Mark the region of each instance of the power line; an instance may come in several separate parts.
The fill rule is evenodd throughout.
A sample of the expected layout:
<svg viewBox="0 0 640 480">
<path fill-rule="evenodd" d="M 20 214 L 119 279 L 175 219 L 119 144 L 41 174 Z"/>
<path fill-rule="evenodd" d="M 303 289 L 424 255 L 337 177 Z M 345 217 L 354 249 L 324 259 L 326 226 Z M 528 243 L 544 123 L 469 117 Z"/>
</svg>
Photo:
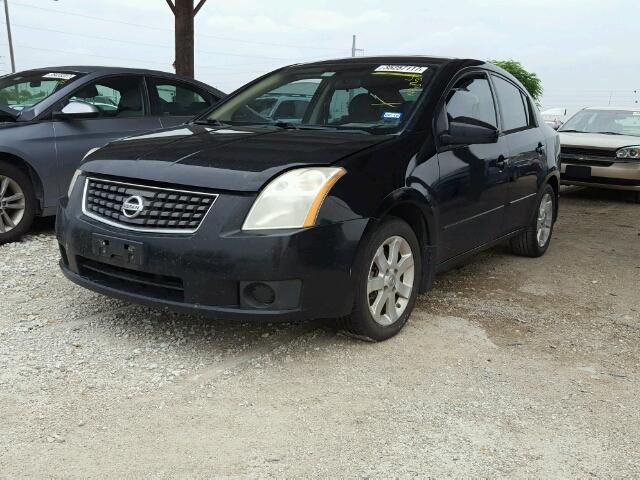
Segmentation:
<svg viewBox="0 0 640 480">
<path fill-rule="evenodd" d="M 22 3 L 14 2 L 13 5 L 25 8 L 29 8 L 44 11 L 57 13 L 62 15 L 73 16 L 101 21 L 109 23 L 121 24 L 138 28 L 144 28 L 159 31 L 173 31 L 172 29 L 146 25 L 112 19 L 108 19 L 80 13 L 64 11 Z M 344 52 L 345 50 L 341 48 L 329 47 L 323 47 L 303 45 L 268 42 L 264 42 L 242 39 L 225 37 L 207 34 L 198 34 L 197 37 L 209 38 L 234 42 L 239 43 L 245 43 L 249 44 L 271 46 L 314 50 L 337 51 Z"/>
<path fill-rule="evenodd" d="M 116 42 L 126 44 L 156 48 L 172 48 L 172 45 L 160 44 L 155 44 L 135 41 L 118 39 L 94 35 L 90 35 L 70 32 L 40 27 L 36 27 L 14 23 L 13 21 L 12 26 L 40 31 L 50 32 L 75 37 L 79 37 Z M 292 58 L 262 56 L 258 55 L 236 54 L 232 53 L 218 52 L 196 49 L 195 52 L 207 55 L 215 55 L 259 59 L 285 61 L 292 61 Z M 311 58 L 318 58 L 316 57 L 308 57 Z"/>
</svg>

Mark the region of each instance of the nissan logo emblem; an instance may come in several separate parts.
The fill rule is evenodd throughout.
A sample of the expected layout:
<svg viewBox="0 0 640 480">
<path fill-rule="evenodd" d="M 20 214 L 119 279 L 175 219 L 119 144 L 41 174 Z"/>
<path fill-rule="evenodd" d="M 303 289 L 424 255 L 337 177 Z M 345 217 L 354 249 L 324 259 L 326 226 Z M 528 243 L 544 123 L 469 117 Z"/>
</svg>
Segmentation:
<svg viewBox="0 0 640 480">
<path fill-rule="evenodd" d="M 131 196 L 123 202 L 121 210 L 124 216 L 128 218 L 135 218 L 139 216 L 142 212 L 144 208 L 144 201 L 142 197 L 138 196 Z"/>
</svg>

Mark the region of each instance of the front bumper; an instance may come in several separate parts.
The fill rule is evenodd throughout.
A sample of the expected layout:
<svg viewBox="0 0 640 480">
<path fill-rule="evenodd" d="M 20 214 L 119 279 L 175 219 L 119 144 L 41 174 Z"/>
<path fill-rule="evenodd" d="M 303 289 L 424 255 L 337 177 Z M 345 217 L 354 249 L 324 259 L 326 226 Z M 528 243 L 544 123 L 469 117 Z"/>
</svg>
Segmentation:
<svg viewBox="0 0 640 480">
<path fill-rule="evenodd" d="M 640 191 L 640 162 L 610 162 L 610 164 L 598 165 L 590 165 L 591 173 L 588 178 L 578 178 L 566 175 L 567 166 L 573 165 L 578 166 L 584 166 L 584 164 L 573 163 L 563 159 L 561 170 L 561 183 L 567 185 L 574 185 L 622 190 Z"/>
<path fill-rule="evenodd" d="M 249 234 L 241 231 L 240 226 L 254 198 L 244 195 L 222 195 L 194 234 L 162 234 L 134 232 L 107 225 L 82 214 L 79 199 L 72 196 L 72 203 L 61 202 L 56 222 L 56 232 L 61 251 L 61 268 L 68 279 L 84 287 L 106 295 L 154 307 L 167 307 L 176 311 L 227 319 L 262 319 L 277 321 L 340 317 L 351 313 L 354 295 L 351 272 L 359 242 L 369 221 L 363 218 L 306 229 Z M 133 263 L 120 256 L 106 257 L 96 242 L 106 237 L 118 245 L 136 245 L 141 256 Z"/>
</svg>

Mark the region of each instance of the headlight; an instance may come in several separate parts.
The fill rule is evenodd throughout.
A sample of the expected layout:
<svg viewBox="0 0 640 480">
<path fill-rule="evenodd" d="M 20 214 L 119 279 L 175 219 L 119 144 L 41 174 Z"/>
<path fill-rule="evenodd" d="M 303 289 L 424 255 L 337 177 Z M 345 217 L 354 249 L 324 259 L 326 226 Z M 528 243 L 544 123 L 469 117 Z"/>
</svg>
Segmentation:
<svg viewBox="0 0 640 480">
<path fill-rule="evenodd" d="M 270 182 L 259 195 L 246 218 L 242 230 L 283 229 L 309 227 L 314 225 L 321 206 L 328 193 L 333 186 L 346 172 L 344 168 L 322 167 L 311 167 L 292 170 L 280 175 Z"/>
<path fill-rule="evenodd" d="M 82 170 L 78 169 L 77 169 L 74 174 L 69 185 L 67 196 L 68 197 L 70 197 L 76 182 L 78 178 L 82 173 Z"/>
<path fill-rule="evenodd" d="M 635 146 L 630 146 L 621 148 L 616 151 L 616 157 L 622 159 L 640 159 L 640 145 Z"/>
</svg>

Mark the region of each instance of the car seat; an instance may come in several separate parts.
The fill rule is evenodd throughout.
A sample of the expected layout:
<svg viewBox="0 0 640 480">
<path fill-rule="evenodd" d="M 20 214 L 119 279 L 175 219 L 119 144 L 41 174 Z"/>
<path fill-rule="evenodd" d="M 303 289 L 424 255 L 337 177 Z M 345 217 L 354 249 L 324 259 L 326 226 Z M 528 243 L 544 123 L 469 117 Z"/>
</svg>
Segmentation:
<svg viewBox="0 0 640 480">
<path fill-rule="evenodd" d="M 350 102 L 348 108 L 348 123 L 369 123 L 378 121 L 380 117 L 378 110 L 373 104 L 375 100 L 369 93 L 362 93 L 355 96 Z"/>
</svg>

